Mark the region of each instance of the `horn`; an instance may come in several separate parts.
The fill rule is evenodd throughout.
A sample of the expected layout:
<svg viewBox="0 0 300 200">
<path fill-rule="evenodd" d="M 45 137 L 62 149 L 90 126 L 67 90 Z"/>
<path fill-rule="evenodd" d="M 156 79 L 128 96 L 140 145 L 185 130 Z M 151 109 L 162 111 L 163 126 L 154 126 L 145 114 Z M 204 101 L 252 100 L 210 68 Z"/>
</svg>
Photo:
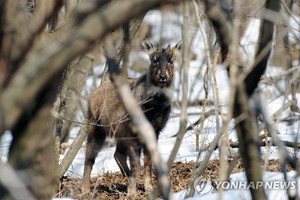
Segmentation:
<svg viewBox="0 0 300 200">
<path fill-rule="evenodd" d="M 158 42 L 156 46 L 157 46 L 157 50 L 158 49 L 160 48 L 160 44 Z"/>
</svg>

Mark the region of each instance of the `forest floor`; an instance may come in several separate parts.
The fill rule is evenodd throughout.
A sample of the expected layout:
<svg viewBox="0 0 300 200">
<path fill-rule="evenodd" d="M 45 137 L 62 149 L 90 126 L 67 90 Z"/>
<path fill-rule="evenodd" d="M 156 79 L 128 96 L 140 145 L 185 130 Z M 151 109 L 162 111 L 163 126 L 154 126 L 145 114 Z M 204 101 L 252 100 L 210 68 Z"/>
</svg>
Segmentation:
<svg viewBox="0 0 300 200">
<path fill-rule="evenodd" d="M 61 181 L 57 190 L 56 197 L 60 198 L 65 197 L 77 199 L 130 199 L 141 200 L 147 199 L 148 195 L 145 191 L 143 185 L 143 181 L 142 176 L 139 176 L 137 182 L 138 187 L 137 194 L 128 196 L 127 191 L 128 180 L 121 175 L 123 174 L 116 172 L 118 173 L 106 173 L 98 177 L 92 178 L 91 183 L 91 193 L 83 195 L 81 189 L 82 179 L 70 178 L 66 178 Z M 176 162 L 172 167 L 170 175 L 170 179 L 172 186 L 173 191 L 176 192 L 186 189 L 189 183 L 192 172 L 196 165 L 196 162 Z M 220 164 L 219 160 L 211 160 L 206 167 L 201 176 L 208 178 L 208 180 L 213 180 L 218 178 L 219 172 Z M 269 160 L 266 167 L 266 171 L 276 172 L 280 172 L 280 166 L 278 160 Z M 241 159 L 236 164 L 234 168 L 232 173 L 244 172 L 244 170 Z M 157 180 L 155 175 L 152 175 L 152 182 L 156 185 Z M 289 171 L 292 169 L 288 169 Z"/>
</svg>

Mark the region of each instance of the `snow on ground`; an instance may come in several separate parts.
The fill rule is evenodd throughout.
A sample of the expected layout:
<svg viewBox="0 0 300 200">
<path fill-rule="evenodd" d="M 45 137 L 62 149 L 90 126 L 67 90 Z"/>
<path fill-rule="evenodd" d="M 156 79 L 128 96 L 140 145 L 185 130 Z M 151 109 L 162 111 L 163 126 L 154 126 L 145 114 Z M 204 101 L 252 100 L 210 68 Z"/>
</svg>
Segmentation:
<svg viewBox="0 0 300 200">
<path fill-rule="evenodd" d="M 8 161 L 7 160 L 7 156 L 9 148 L 10 143 L 12 139 L 12 136 L 10 132 L 8 131 L 6 131 L 0 139 L 0 159 L 4 162 Z"/>
<path fill-rule="evenodd" d="M 220 182 L 215 185 L 218 185 L 214 187 L 211 182 L 201 185 L 196 186 L 196 193 L 193 197 L 185 199 L 191 200 L 220 199 L 220 193 L 214 189 L 218 187 L 226 190 L 222 193 L 222 200 L 229 200 L 236 199 L 251 200 L 252 198 L 250 192 L 246 187 L 255 187 L 255 185 L 249 186 L 246 185 L 246 176 L 244 172 L 233 174 L 230 177 L 230 183 L 226 182 Z M 299 184 L 299 179 L 297 180 L 295 179 L 296 173 L 295 171 L 291 171 L 287 173 L 287 182 L 284 181 L 284 177 L 281 173 L 273 172 L 265 172 L 263 176 L 264 185 L 263 186 L 268 197 L 268 199 L 278 199 L 283 200 L 287 199 L 286 189 L 281 189 L 283 188 L 290 187 L 289 194 L 296 194 L 297 184 Z M 174 199 L 183 199 L 186 194 L 186 190 L 184 190 L 174 194 Z"/>
<path fill-rule="evenodd" d="M 196 55 L 196 59 L 190 61 L 189 84 L 191 88 L 189 92 L 189 100 L 199 99 L 204 99 L 203 79 L 205 71 L 206 65 L 201 64 L 204 56 L 203 51 L 204 48 L 200 32 L 197 28 L 191 26 L 190 30 L 195 36 L 192 46 L 193 51 Z M 181 33 L 182 17 L 172 14 L 167 14 L 163 22 L 161 13 L 158 11 L 150 11 L 145 18 L 145 22 L 153 25 L 152 36 L 153 43 L 158 42 L 161 36 L 165 37 L 172 45 L 181 39 Z M 159 150 L 164 160 L 167 160 L 174 145 L 176 137 L 173 137 L 177 132 L 179 128 L 179 117 L 180 111 L 177 107 L 172 110 L 172 115 L 165 128 L 160 135 L 158 143 Z M 110 147 L 104 149 L 99 153 L 92 171 L 92 176 L 98 176 L 105 172 L 113 172 L 120 171 L 113 157 L 115 147 Z M 175 161 L 196 161 L 198 154 L 196 150 L 196 130 L 186 132 Z M 262 88 L 264 98 L 269 114 L 273 114 L 286 102 L 286 98 L 279 95 L 279 90 L 284 90 L 286 83 L 280 82 L 278 88 L 267 86 Z M 257 38 L 259 21 L 254 20 L 246 31 L 246 35 L 241 43 L 245 47 L 244 50 L 247 55 L 250 63 L 253 58 L 255 47 L 255 38 Z M 221 98 L 222 105 L 226 106 L 228 104 L 229 88 L 227 73 L 223 66 L 217 66 L 216 78 Z M 200 146 L 208 145 L 216 135 L 216 120 L 213 115 L 206 120 L 201 130 L 200 141 Z M 83 173 L 85 148 L 81 148 L 69 169 L 65 175 L 68 176 L 81 178 Z M 275 125 L 279 132 L 282 139 L 287 139 L 294 141 L 294 134 L 299 132 L 299 121 L 288 126 L 286 122 L 281 122 Z M 223 192 L 223 199 L 235 198 L 240 199 L 252 199 L 248 190 L 231 190 Z M 211 189 L 211 185 L 207 184 L 202 192 L 196 193 L 195 197 L 190 199 L 218 199 L 218 194 Z M 11 139 L 10 133 L 6 132 L 0 141 L 0 156 L 1 160 L 6 161 L 7 150 Z M 196 121 L 203 110 L 199 107 L 189 107 L 188 110 L 189 115 L 188 120 L 189 125 Z M 88 96 L 91 90 L 94 86 L 99 84 L 99 79 L 95 82 L 93 78 L 87 79 L 87 85 L 83 92 L 83 96 Z M 269 149 L 262 147 L 263 157 L 268 154 L 267 158 L 278 158 L 277 148 L 273 147 Z M 180 101 L 181 93 L 180 75 L 177 73 L 174 87 L 174 91 L 179 91 L 179 93 L 175 93 L 174 98 Z M 286 199 L 285 191 L 275 190 L 268 190 L 267 193 L 270 199 L 273 197 Z M 265 172 L 264 176 L 264 180 L 282 180 L 282 174 Z M 268 67 L 266 76 L 278 74 L 282 72 L 279 68 Z M 232 180 L 238 180 L 245 181 L 245 173 L 238 173 L 231 176 Z M 230 138 L 234 141 L 238 140 L 231 124 L 229 128 L 230 134 Z M 74 139 L 80 127 L 76 127 L 72 129 L 70 143 Z M 175 194 L 175 199 L 182 199 L 186 191 L 182 191 Z M 101 74 L 103 70 L 103 66 L 99 66 L 94 69 L 95 74 Z M 216 150 L 211 157 L 211 159 L 219 159 L 218 150 Z M 290 111 L 285 111 L 281 117 L 290 116 Z M 211 88 L 209 85 L 209 99 L 213 99 Z M 162 36 L 160 23 L 164 23 L 164 31 Z M 291 179 L 295 176 L 294 172 L 287 173 Z M 201 155 L 200 160 L 205 156 L 205 151 Z M 300 100 L 300 94 L 296 97 Z M 129 73 L 134 76 L 132 72 Z"/>
</svg>

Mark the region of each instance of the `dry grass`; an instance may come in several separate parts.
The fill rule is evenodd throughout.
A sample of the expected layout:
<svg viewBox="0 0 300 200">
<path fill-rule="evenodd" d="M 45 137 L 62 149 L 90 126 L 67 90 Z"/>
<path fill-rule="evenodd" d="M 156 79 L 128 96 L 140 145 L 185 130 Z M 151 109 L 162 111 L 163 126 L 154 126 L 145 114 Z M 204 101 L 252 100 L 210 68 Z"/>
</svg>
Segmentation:
<svg viewBox="0 0 300 200">
<path fill-rule="evenodd" d="M 83 195 L 80 188 L 82 183 L 81 179 L 68 178 L 61 181 L 57 190 L 57 197 L 69 197 L 77 199 L 128 199 L 143 200 L 147 199 L 148 194 L 144 190 L 142 176 L 139 176 L 137 181 L 138 185 L 138 190 L 136 195 L 127 196 L 127 190 L 128 180 L 123 177 L 121 173 L 106 173 L 101 176 L 91 180 L 92 184 L 92 193 Z M 170 179 L 174 193 L 175 192 L 185 189 L 189 183 L 189 179 L 194 168 L 196 164 L 195 162 L 176 162 L 172 167 L 170 174 Z M 202 175 L 212 180 L 218 178 L 219 168 L 219 160 L 213 160 L 208 163 Z M 278 160 L 268 160 L 267 171 L 274 171 L 272 172 L 280 171 L 280 166 Z M 239 160 L 234 168 L 233 173 L 236 173 L 244 171 L 243 165 L 241 160 Z M 155 175 L 152 175 L 152 180 L 155 185 L 157 181 Z"/>
</svg>

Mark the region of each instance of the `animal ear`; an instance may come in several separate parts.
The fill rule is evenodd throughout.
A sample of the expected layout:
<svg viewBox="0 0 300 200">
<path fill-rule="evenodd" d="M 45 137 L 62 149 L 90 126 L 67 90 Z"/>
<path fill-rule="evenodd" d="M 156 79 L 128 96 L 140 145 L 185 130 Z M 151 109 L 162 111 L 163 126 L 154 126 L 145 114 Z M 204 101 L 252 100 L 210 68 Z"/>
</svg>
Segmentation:
<svg viewBox="0 0 300 200">
<path fill-rule="evenodd" d="M 145 51 L 148 55 L 150 55 L 156 51 L 157 49 L 158 48 L 154 46 L 150 41 L 146 40 L 144 42 L 143 40 L 142 46 Z"/>
<path fill-rule="evenodd" d="M 182 49 L 182 41 L 180 41 L 171 49 L 176 52 L 177 51 L 181 51 Z"/>
</svg>

